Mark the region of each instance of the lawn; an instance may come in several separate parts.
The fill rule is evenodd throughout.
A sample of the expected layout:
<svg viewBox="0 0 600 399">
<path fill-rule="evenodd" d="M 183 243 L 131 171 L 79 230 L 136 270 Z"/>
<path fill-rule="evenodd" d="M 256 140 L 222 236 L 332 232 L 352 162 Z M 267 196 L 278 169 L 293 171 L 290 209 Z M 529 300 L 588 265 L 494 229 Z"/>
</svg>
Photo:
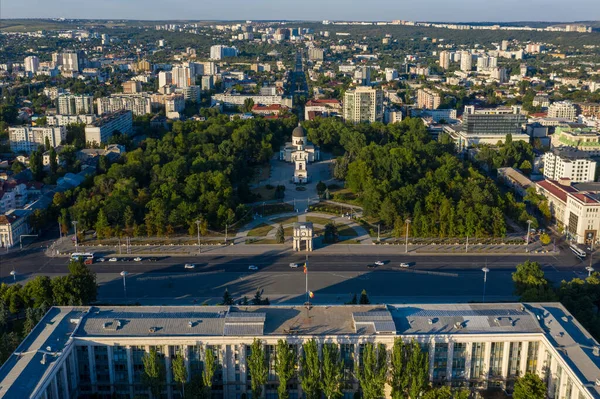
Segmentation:
<svg viewBox="0 0 600 399">
<path fill-rule="evenodd" d="M 247 236 L 252 237 L 263 237 L 267 235 L 274 227 L 271 225 L 263 223 L 262 223 L 257 226 L 251 230 L 249 231 Z"/>
<path fill-rule="evenodd" d="M 253 180 L 254 183 L 258 183 L 266 180 L 270 177 L 270 173 L 271 169 L 270 164 L 266 164 L 260 166 L 255 169 L 255 176 Z"/>
<path fill-rule="evenodd" d="M 324 226 L 329 223 L 334 221 L 333 219 L 329 219 L 320 217 L 311 216 L 307 216 L 306 218 L 307 222 L 311 222 L 315 224 L 319 224 Z"/>
<path fill-rule="evenodd" d="M 348 237 L 357 237 L 358 235 L 354 229 L 346 226 L 347 227 L 342 227 L 338 229 L 338 234 L 339 236 Z"/>
<path fill-rule="evenodd" d="M 272 219 L 270 221 L 278 225 L 281 224 L 285 226 L 286 224 L 290 224 L 298 221 L 298 218 L 295 216 L 291 216 L 293 217 L 283 217 Z"/>
<path fill-rule="evenodd" d="M 256 244 L 278 244 L 276 240 L 274 239 L 260 239 L 258 240 L 253 240 L 250 242 L 247 241 L 246 244 L 251 244 L 249 245 Z"/>
<path fill-rule="evenodd" d="M 275 188 L 268 189 L 266 186 L 259 186 L 259 187 L 251 189 L 251 192 L 256 195 L 260 195 L 260 200 L 272 200 L 274 196 L 275 190 Z"/>
</svg>

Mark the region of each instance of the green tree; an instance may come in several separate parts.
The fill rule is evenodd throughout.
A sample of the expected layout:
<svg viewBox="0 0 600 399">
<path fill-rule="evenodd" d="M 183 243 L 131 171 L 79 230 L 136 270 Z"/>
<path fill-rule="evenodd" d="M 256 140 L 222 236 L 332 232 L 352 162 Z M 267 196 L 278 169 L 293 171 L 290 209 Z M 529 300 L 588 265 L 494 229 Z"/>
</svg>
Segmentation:
<svg viewBox="0 0 600 399">
<path fill-rule="evenodd" d="M 366 304 L 370 304 L 370 301 L 368 297 L 367 293 L 365 289 L 363 289 L 360 296 L 359 303 L 360 304 L 362 305 Z"/>
<path fill-rule="evenodd" d="M 185 386 L 188 377 L 187 370 L 183 356 L 178 355 L 173 358 L 172 362 L 172 366 L 173 376 L 174 381 L 181 384 L 181 389 L 182 397 L 185 397 Z"/>
<path fill-rule="evenodd" d="M 154 347 L 151 347 L 149 352 L 144 354 L 142 359 L 144 368 L 144 372 L 142 375 L 142 382 L 148 387 L 153 398 L 159 398 L 165 381 L 165 366 L 163 360 Z"/>
<path fill-rule="evenodd" d="M 329 222 L 325 225 L 324 230 L 324 241 L 328 243 L 333 243 L 337 242 L 339 234 L 338 235 L 338 230 L 337 225 L 333 222 Z"/>
<path fill-rule="evenodd" d="M 306 396 L 306 399 L 321 399 L 321 366 L 319 360 L 318 349 L 317 342 L 313 339 L 312 339 L 304 344 L 303 345 L 303 355 L 301 359 L 301 365 L 300 378 L 302 389 Z"/>
<path fill-rule="evenodd" d="M 276 234 L 277 235 L 275 235 L 277 243 L 281 244 L 285 242 L 284 228 L 283 227 L 280 223 L 277 229 Z"/>
<path fill-rule="evenodd" d="M 530 161 L 526 159 L 526 160 L 523 161 L 520 166 L 520 170 L 525 174 L 528 175 L 530 174 L 532 170 L 532 166 Z"/>
<path fill-rule="evenodd" d="M 279 379 L 278 392 L 278 399 L 289 399 L 289 394 L 287 385 L 291 378 L 294 376 L 296 363 L 296 353 L 292 346 L 282 339 L 279 339 L 276 348 L 275 371 Z"/>
<path fill-rule="evenodd" d="M 551 238 L 549 234 L 544 233 L 540 235 L 540 241 L 543 245 L 547 245 L 550 244 L 551 240 Z"/>
<path fill-rule="evenodd" d="M 406 368 L 406 372 L 409 377 L 408 388 L 408 393 L 410 398 L 419 398 L 426 390 L 429 385 L 429 359 L 427 353 L 422 350 L 418 342 L 413 340 L 409 350 L 408 351 L 408 356 Z"/>
<path fill-rule="evenodd" d="M 56 174 L 58 170 L 58 159 L 56 151 L 54 147 L 51 147 L 49 151 L 49 165 L 52 176 Z"/>
<path fill-rule="evenodd" d="M 541 378 L 537 375 L 532 373 L 528 373 L 523 376 L 518 378 L 515 382 L 513 394 L 513 399 L 542 399 L 546 398 L 546 394 L 547 390 L 545 385 Z"/>
<path fill-rule="evenodd" d="M 379 343 L 376 347 L 373 343 L 369 342 L 365 344 L 360 364 L 357 368 L 356 372 L 363 394 L 363 399 L 379 399 L 383 397 L 387 370 L 387 353 L 384 345 Z"/>
<path fill-rule="evenodd" d="M 322 368 L 322 391 L 327 399 L 338 399 L 342 397 L 343 369 L 343 363 L 340 356 L 338 345 L 333 343 L 326 343 L 323 345 Z"/>
<path fill-rule="evenodd" d="M 223 305 L 230 306 L 234 305 L 234 301 L 233 298 L 230 293 L 229 294 L 227 287 L 223 295 Z"/>
<path fill-rule="evenodd" d="M 76 261 L 72 260 L 69 265 L 69 276 L 68 274 L 70 289 L 73 297 L 72 300 L 73 304 L 80 306 L 85 306 L 95 301 L 97 297 L 97 293 L 96 274 L 89 269 L 82 261 Z"/>
<path fill-rule="evenodd" d="M 31 171 L 33 175 L 34 180 L 38 181 L 42 181 L 44 177 L 43 162 L 43 152 L 39 149 L 31 153 L 29 166 Z"/>
<path fill-rule="evenodd" d="M 203 384 L 206 390 L 205 397 L 210 397 L 211 392 L 212 388 L 214 374 L 216 370 L 216 361 L 215 356 L 211 348 L 206 347 L 205 352 L 204 367 L 202 373 Z"/>
<path fill-rule="evenodd" d="M 390 373 L 389 384 L 391 388 L 391 393 L 392 399 L 404 399 L 406 396 L 406 392 L 408 387 L 409 377 L 406 371 L 407 365 L 407 360 L 406 358 L 407 350 L 410 349 L 410 345 L 406 346 L 401 337 L 396 337 L 394 342 L 390 356 Z"/>
<path fill-rule="evenodd" d="M 12 164 L 11 166 L 11 170 L 14 174 L 18 174 L 25 170 L 27 168 L 20 162 L 15 160 Z"/>
<path fill-rule="evenodd" d="M 53 299 L 51 279 L 46 276 L 37 276 L 33 279 L 26 283 L 23 289 L 29 299 L 29 305 L 35 308 L 38 308 L 44 306 L 51 306 L 53 303 Z"/>
<path fill-rule="evenodd" d="M 98 213 L 97 220 L 95 224 L 95 228 L 98 240 L 99 239 L 107 238 L 109 235 L 110 225 L 107 217 L 105 213 L 101 208 Z"/>
<path fill-rule="evenodd" d="M 556 298 L 551 285 L 545 277 L 544 273 L 541 269 L 539 263 L 527 260 L 523 263 L 517 265 L 516 270 L 512 275 L 515 288 L 515 294 L 519 296 L 521 301 L 552 301 Z"/>
<path fill-rule="evenodd" d="M 262 397 L 263 387 L 267 380 L 268 370 L 265 353 L 262 341 L 255 338 L 250 348 L 251 352 L 247 358 L 248 368 L 251 378 L 252 399 L 258 399 Z"/>
</svg>

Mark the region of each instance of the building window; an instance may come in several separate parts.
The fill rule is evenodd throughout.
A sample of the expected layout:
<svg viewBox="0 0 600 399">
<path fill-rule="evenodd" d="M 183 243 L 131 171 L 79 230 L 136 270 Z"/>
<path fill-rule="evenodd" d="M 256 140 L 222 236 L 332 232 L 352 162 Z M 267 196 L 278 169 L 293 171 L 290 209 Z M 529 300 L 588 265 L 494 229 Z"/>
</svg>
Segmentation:
<svg viewBox="0 0 600 399">
<path fill-rule="evenodd" d="M 466 350 L 466 343 L 455 343 L 454 348 L 452 362 L 452 379 L 461 379 L 465 377 Z"/>
<path fill-rule="evenodd" d="M 472 346 L 471 369 L 471 378 L 474 379 L 480 378 L 483 375 L 484 371 L 483 369 L 484 365 L 485 347 L 485 343 L 473 343 Z"/>
<path fill-rule="evenodd" d="M 108 356 L 108 346 L 94 346 L 95 365 L 96 377 L 99 391 L 110 391 L 110 378 Z"/>
<path fill-rule="evenodd" d="M 447 366 L 448 358 L 448 343 L 436 343 L 434 349 L 433 380 L 446 379 Z"/>
<path fill-rule="evenodd" d="M 520 372 L 520 364 L 522 344 L 521 342 L 513 342 L 509 344 L 509 364 L 508 375 L 512 377 L 518 376 Z"/>
<path fill-rule="evenodd" d="M 490 366 L 489 370 L 490 376 L 495 377 L 502 377 L 502 363 L 504 344 L 503 342 L 492 342 L 491 347 Z"/>
<path fill-rule="evenodd" d="M 535 373 L 537 369 L 538 357 L 539 346 L 539 342 L 529 342 L 527 354 L 527 358 L 526 371 L 528 373 Z"/>
</svg>

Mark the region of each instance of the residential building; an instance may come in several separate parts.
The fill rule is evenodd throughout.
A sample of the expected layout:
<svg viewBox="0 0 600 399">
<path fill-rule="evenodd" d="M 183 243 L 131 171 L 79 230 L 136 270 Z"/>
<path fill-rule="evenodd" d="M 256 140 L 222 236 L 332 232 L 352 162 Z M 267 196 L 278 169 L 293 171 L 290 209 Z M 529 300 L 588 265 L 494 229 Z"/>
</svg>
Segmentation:
<svg viewBox="0 0 600 399">
<path fill-rule="evenodd" d="M 436 109 L 440 106 L 441 102 L 441 97 L 439 93 L 434 91 L 430 89 L 424 88 L 426 89 L 419 89 L 417 93 L 417 107 L 425 109 Z"/>
<path fill-rule="evenodd" d="M 556 127 L 554 133 L 551 137 L 551 142 L 553 147 L 567 146 L 585 152 L 591 156 L 600 156 L 600 131 L 597 129 L 586 127 L 581 127 L 581 125 L 566 126 L 562 125 Z"/>
<path fill-rule="evenodd" d="M 445 70 L 449 69 L 450 65 L 450 61 L 451 53 L 447 51 L 441 51 L 440 54 L 439 64 L 441 68 Z"/>
<path fill-rule="evenodd" d="M 361 86 L 353 90 L 346 91 L 344 95 L 343 110 L 343 116 L 345 121 L 356 123 L 383 121 L 383 94 L 382 90 L 368 87 Z"/>
<path fill-rule="evenodd" d="M 23 208 L 27 204 L 28 198 L 28 191 L 26 185 L 13 179 L 8 180 L 0 180 L 0 214 L 4 214 L 12 210 Z"/>
<path fill-rule="evenodd" d="M 171 85 L 173 81 L 172 78 L 172 73 L 169 71 L 160 71 L 158 74 L 158 86 L 159 88 L 163 87 L 167 85 Z"/>
<path fill-rule="evenodd" d="M 89 95 L 60 94 L 57 99 L 57 114 L 67 115 L 90 114 L 94 113 L 93 104 L 93 96 Z"/>
<path fill-rule="evenodd" d="M 311 120 L 318 116 L 327 117 L 341 114 L 342 110 L 341 104 L 338 100 L 334 99 L 318 99 L 316 100 L 310 100 L 306 103 L 304 108 L 305 112 L 304 116 L 305 120 Z"/>
<path fill-rule="evenodd" d="M 547 108 L 550 106 L 550 102 L 549 97 L 547 94 L 537 94 L 534 98 L 532 104 L 535 107 L 539 106 L 539 107 L 543 108 Z"/>
<path fill-rule="evenodd" d="M 36 56 L 29 56 L 24 59 L 24 65 L 25 71 L 34 74 L 38 71 L 39 67 L 39 58 Z"/>
<path fill-rule="evenodd" d="M 308 49 L 308 56 L 309 60 L 314 61 L 323 61 L 324 57 L 324 51 L 322 48 L 312 47 Z"/>
<path fill-rule="evenodd" d="M 548 108 L 548 118 L 561 118 L 566 119 L 570 121 L 577 121 L 577 111 L 575 106 L 571 102 L 567 101 L 562 101 L 560 102 L 556 102 L 551 104 Z"/>
<path fill-rule="evenodd" d="M 221 103 L 225 106 L 228 107 L 243 105 L 247 99 L 252 99 L 254 104 L 268 105 L 277 104 L 285 105 L 291 108 L 292 106 L 292 99 L 287 97 L 276 95 L 275 96 L 249 95 L 228 92 L 230 93 L 224 93 L 216 94 L 211 97 L 212 104 Z"/>
<path fill-rule="evenodd" d="M 94 121 L 93 123 L 86 126 L 85 131 L 86 142 L 99 144 L 108 142 L 115 132 L 119 132 L 128 135 L 133 132 L 132 119 L 132 112 L 129 110 L 122 110 L 109 114 L 108 114 Z"/>
<path fill-rule="evenodd" d="M 386 81 L 392 81 L 398 79 L 398 72 L 396 69 L 392 68 L 387 68 L 385 69 Z"/>
<path fill-rule="evenodd" d="M 40 127 L 24 126 L 16 126 L 14 127 L 9 127 L 9 136 L 11 151 L 16 152 L 23 152 L 29 154 L 37 150 L 40 146 L 44 146 L 47 138 L 52 147 L 58 146 L 66 137 L 66 130 L 65 126 L 44 126 Z"/>
<path fill-rule="evenodd" d="M 230 47 L 222 45 L 215 45 L 210 47 L 210 59 L 215 60 L 220 60 L 224 58 L 231 57 L 236 57 L 238 53 L 237 49 L 234 47 Z"/>
<path fill-rule="evenodd" d="M 472 69 L 472 55 L 471 53 L 467 51 L 462 51 L 461 54 L 460 63 L 460 67 L 463 72 L 470 72 Z"/>
<path fill-rule="evenodd" d="M 182 112 L 185 108 L 185 100 L 183 95 L 171 94 L 173 95 L 166 96 L 164 100 L 165 102 L 165 111 L 168 117 L 172 113 L 178 113 Z"/>
<path fill-rule="evenodd" d="M 10 248 L 19 244 L 22 235 L 30 234 L 30 230 L 28 222 L 28 217 L 29 211 L 21 210 L 12 210 L 3 215 L 0 215 L 0 246 L 3 248 Z"/>
<path fill-rule="evenodd" d="M 132 81 L 127 81 L 122 84 L 123 90 L 123 94 L 134 94 L 141 93 L 142 89 L 142 87 L 141 83 L 142 82 L 130 80 Z"/>
<path fill-rule="evenodd" d="M 411 117 L 431 118 L 434 123 L 438 123 L 445 120 L 445 123 L 454 123 L 457 119 L 457 111 L 454 109 L 412 109 L 409 111 Z"/>
<path fill-rule="evenodd" d="M 511 167 L 501 167 L 503 168 L 498 168 L 497 173 L 498 179 L 509 187 L 517 194 L 522 198 L 526 196 L 528 187 L 534 187 L 534 183 L 520 171 Z"/>
<path fill-rule="evenodd" d="M 367 86 L 370 84 L 371 80 L 371 68 L 368 66 L 360 66 L 355 69 L 354 74 L 354 81 L 359 85 L 363 86 Z"/>
<path fill-rule="evenodd" d="M 177 356 L 183 358 L 189 380 L 202 375 L 203 363 L 208 349 L 214 355 L 216 364 L 211 391 L 213 397 L 232 399 L 251 395 L 248 364 L 251 346 L 257 338 L 263 346 L 268 370 L 265 397 L 277 397 L 277 378 L 274 368 L 277 342 L 286 340 L 300 359 L 303 345 L 314 339 L 320 354 L 325 343 L 336 345 L 343 363 L 343 396 L 352 398 L 360 389 L 353 370 L 363 361 L 363 349 L 367 343 L 383 346 L 389 354 L 396 340 L 415 341 L 428 360 L 429 380 L 435 385 L 447 384 L 468 387 L 475 391 L 496 387 L 511 391 L 517 377 L 530 373 L 540 376 L 549 398 L 594 399 L 600 397 L 600 388 L 595 381 L 600 372 L 596 354 L 598 343 L 560 303 L 514 303 L 454 304 L 412 304 L 297 306 L 148 306 L 52 307 L 3 366 L 0 375 L 1 394 L 8 398 L 32 398 L 125 397 L 148 396 L 148 385 L 143 382 L 145 356 L 151 350 L 157 352 L 164 371 L 160 397 L 171 398 L 180 397 L 179 385 L 173 382 L 172 359 Z M 294 379 L 289 386 L 290 398 L 303 398 L 302 386 Z M 390 389 L 385 389 L 385 399 L 390 398 Z"/>
<path fill-rule="evenodd" d="M 214 87 L 214 77 L 211 75 L 204 75 L 206 76 L 202 76 L 201 84 L 202 86 L 202 90 L 204 91 L 208 91 L 213 89 Z"/>
<path fill-rule="evenodd" d="M 536 182 L 536 186 L 537 192 L 543 195 L 548 201 L 551 213 L 557 225 L 565 230 L 569 239 L 579 244 L 589 244 L 598 242 L 598 232 L 600 228 L 600 202 L 597 195 L 589 192 L 579 191 L 571 185 L 571 181 L 567 179 L 561 179 L 557 181 L 553 180 L 545 180 Z"/>
<path fill-rule="evenodd" d="M 93 114 L 80 114 L 76 115 L 46 115 L 47 126 L 66 126 L 70 124 L 76 124 L 80 123 L 89 124 L 93 122 L 97 117 Z"/>
<path fill-rule="evenodd" d="M 591 117 L 600 118 L 600 103 L 578 103 L 574 105 L 578 108 L 578 114 L 580 114 L 584 116 L 585 117 Z"/>
<path fill-rule="evenodd" d="M 112 113 L 121 110 L 128 110 L 134 113 L 133 114 L 138 116 L 152 113 L 151 99 L 148 95 L 142 94 L 137 95 L 113 95 L 109 97 L 101 97 L 96 100 L 97 105 L 98 115 L 103 115 Z"/>
<path fill-rule="evenodd" d="M 72 72 L 80 72 L 86 67 L 87 61 L 84 51 L 72 51 L 60 54 L 60 65 L 63 71 Z"/>
<path fill-rule="evenodd" d="M 568 179 L 574 183 L 582 183 L 595 181 L 596 161 L 592 160 L 588 154 L 582 151 L 568 148 L 561 148 L 559 147 L 545 153 L 543 157 L 543 174 L 546 179 L 553 180 Z"/>
<path fill-rule="evenodd" d="M 189 86 L 195 83 L 195 75 L 193 75 L 191 68 L 184 66 L 174 66 L 171 71 L 172 79 L 172 84 L 173 84 L 180 88 L 184 88 Z"/>
<path fill-rule="evenodd" d="M 176 92 L 179 93 L 183 94 L 184 98 L 184 100 L 198 103 L 200 102 L 201 94 L 201 86 L 195 85 L 191 85 L 180 89 L 176 89 Z"/>
</svg>

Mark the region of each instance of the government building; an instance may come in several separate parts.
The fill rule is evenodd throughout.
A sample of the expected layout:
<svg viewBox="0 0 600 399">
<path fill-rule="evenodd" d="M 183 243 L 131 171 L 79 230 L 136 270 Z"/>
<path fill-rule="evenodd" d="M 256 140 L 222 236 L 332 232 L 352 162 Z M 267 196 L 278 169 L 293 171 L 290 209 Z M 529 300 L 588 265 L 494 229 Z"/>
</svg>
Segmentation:
<svg viewBox="0 0 600 399">
<path fill-rule="evenodd" d="M 535 372 L 546 382 L 549 399 L 585 399 L 600 398 L 600 346 L 560 303 L 505 303 L 501 304 L 446 304 L 360 305 L 304 306 L 197 306 L 123 307 L 115 306 L 87 307 L 53 307 L 0 369 L 0 397 L 42 399 L 150 397 L 149 388 L 143 384 L 144 354 L 155 348 L 165 365 L 164 398 L 180 398 L 180 384 L 175 383 L 170 361 L 176 356 L 183 356 L 189 377 L 202 372 L 205 349 L 210 349 L 216 355 L 217 365 L 212 384 L 212 398 L 234 399 L 249 398 L 251 394 L 247 358 L 248 349 L 256 336 L 264 344 L 268 366 L 268 380 L 264 391 L 266 399 L 276 399 L 278 382 L 274 367 L 276 343 L 283 338 L 302 356 L 302 344 L 313 338 L 320 344 L 338 343 L 344 370 L 343 390 L 345 399 L 351 399 L 359 388 L 352 371 L 360 364 L 364 343 L 382 343 L 391 351 L 394 340 L 399 337 L 406 341 L 416 340 L 429 357 L 429 376 L 433 384 L 469 387 L 476 390 L 498 387 L 510 392 L 516 377 Z M 300 382 L 295 376 L 289 383 L 290 399 L 303 398 Z"/>
</svg>

